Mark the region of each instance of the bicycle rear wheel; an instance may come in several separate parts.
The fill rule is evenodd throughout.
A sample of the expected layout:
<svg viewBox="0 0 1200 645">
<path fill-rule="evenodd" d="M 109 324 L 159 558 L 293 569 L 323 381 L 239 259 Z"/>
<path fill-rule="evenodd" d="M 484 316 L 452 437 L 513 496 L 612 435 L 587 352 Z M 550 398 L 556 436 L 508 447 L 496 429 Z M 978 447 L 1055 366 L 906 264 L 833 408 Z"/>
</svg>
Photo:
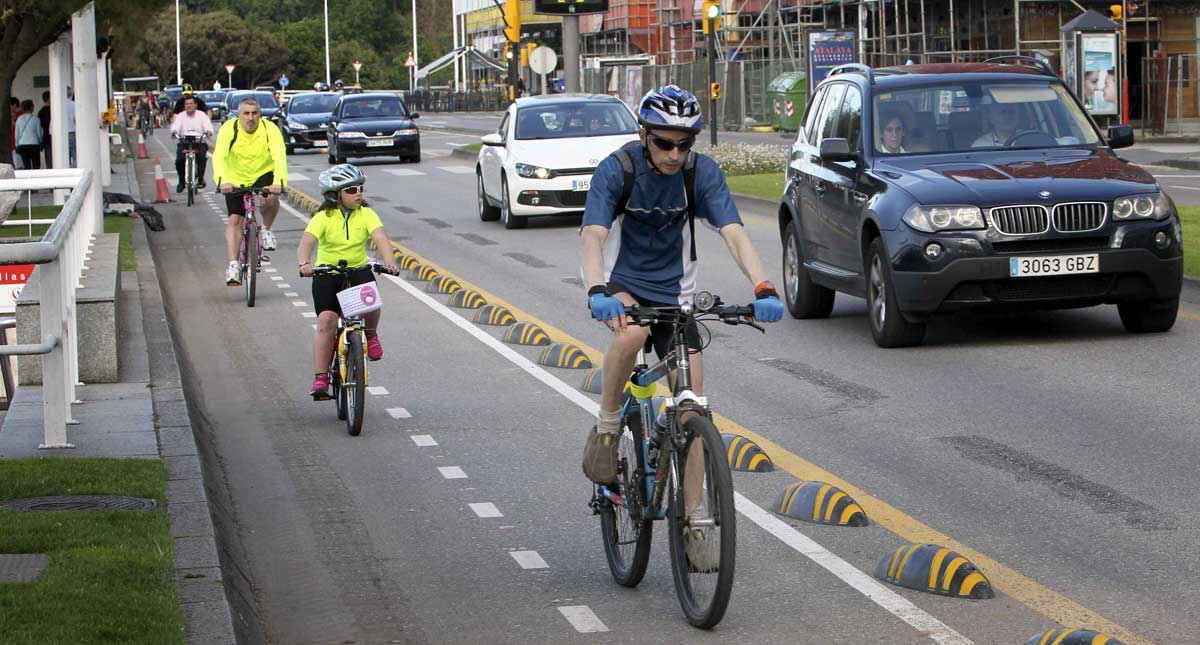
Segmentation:
<svg viewBox="0 0 1200 645">
<path fill-rule="evenodd" d="M 185 175 L 187 187 L 187 204 L 190 208 L 194 203 L 196 186 L 195 175 L 195 158 L 194 154 L 188 154 L 185 158 Z"/>
<path fill-rule="evenodd" d="M 618 445 L 618 482 L 613 492 L 620 496 L 624 505 L 608 500 L 604 500 L 599 510 L 603 543 L 610 571 L 615 581 L 622 586 L 635 587 L 640 583 L 646 571 L 651 548 L 653 520 L 643 519 L 645 505 L 645 461 L 643 447 L 645 443 L 640 414 L 636 412 L 627 416 Z"/>
<path fill-rule="evenodd" d="M 677 453 L 679 481 L 673 482 L 669 515 L 670 552 L 674 582 L 679 600 L 689 623 L 696 627 L 708 629 L 720 622 L 727 608 L 733 584 L 736 543 L 736 524 L 732 480 L 721 437 L 710 419 L 695 415 L 684 424 L 684 429 L 691 438 L 687 447 Z M 691 483 L 698 493 L 694 501 L 684 494 L 684 483 L 689 482 L 688 467 L 703 468 L 703 477 L 693 475 Z M 688 456 L 698 440 L 703 447 L 703 461 Z M 693 508 L 687 509 L 687 501 L 693 501 Z"/>
<path fill-rule="evenodd" d="M 260 258 L 259 251 L 258 222 L 248 218 L 243 228 L 243 283 L 245 287 L 247 307 L 253 307 L 255 303 L 257 276 Z"/>
<path fill-rule="evenodd" d="M 345 358 L 346 364 L 346 381 L 342 386 L 346 393 L 346 424 L 348 433 L 352 436 L 358 436 L 362 430 L 365 401 L 365 357 L 363 347 L 363 336 L 361 332 L 354 331 L 347 335 L 348 345 Z"/>
</svg>

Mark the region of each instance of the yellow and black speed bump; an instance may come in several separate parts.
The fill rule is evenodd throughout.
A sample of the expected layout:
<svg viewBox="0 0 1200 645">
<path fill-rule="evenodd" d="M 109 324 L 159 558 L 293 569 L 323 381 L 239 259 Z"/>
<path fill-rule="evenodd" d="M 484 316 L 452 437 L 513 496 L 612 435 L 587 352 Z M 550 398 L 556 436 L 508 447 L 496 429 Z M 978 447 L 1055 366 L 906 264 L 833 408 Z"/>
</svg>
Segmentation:
<svg viewBox="0 0 1200 645">
<path fill-rule="evenodd" d="M 875 573 L 876 578 L 907 588 L 945 596 L 984 599 L 994 598 L 995 594 L 989 581 L 971 562 L 956 552 L 936 545 L 905 544 L 881 560 Z"/>
<path fill-rule="evenodd" d="M 409 270 L 419 266 L 419 262 L 417 258 L 413 256 L 400 254 L 397 260 L 397 266 L 402 270 Z"/>
<path fill-rule="evenodd" d="M 543 365 L 553 367 L 573 369 L 590 369 L 593 365 L 582 349 L 575 345 L 564 342 L 549 345 L 539 357 L 538 362 Z"/>
<path fill-rule="evenodd" d="M 756 443 L 740 435 L 732 434 L 721 434 L 727 451 L 727 459 L 732 470 L 748 472 L 771 472 L 775 470 L 774 464 Z"/>
<path fill-rule="evenodd" d="M 861 527 L 870 524 L 861 506 L 845 492 L 830 484 L 814 481 L 799 481 L 789 486 L 784 490 L 776 504 L 775 512 L 791 518 L 820 524 Z"/>
<path fill-rule="evenodd" d="M 487 304 L 476 311 L 473 321 L 478 323 L 497 326 L 509 326 L 516 322 L 515 316 L 504 306 L 493 304 Z"/>
<path fill-rule="evenodd" d="M 589 372 L 585 378 L 580 389 L 586 393 L 601 394 L 603 385 L 603 374 L 602 369 L 597 368 Z"/>
<path fill-rule="evenodd" d="M 457 292 L 463 288 L 452 276 L 440 275 L 430 281 L 427 287 L 427 291 L 434 293 L 451 294 Z"/>
<path fill-rule="evenodd" d="M 449 302 L 450 306 L 467 309 L 479 309 L 487 304 L 486 299 L 480 294 L 473 290 L 461 289 L 451 293 L 451 298 Z"/>
<path fill-rule="evenodd" d="M 551 341 L 547 333 L 539 326 L 530 322 L 517 322 L 508 328 L 503 339 L 506 342 L 514 344 L 535 346 L 550 345 Z"/>
<path fill-rule="evenodd" d="M 428 281 L 440 276 L 439 272 L 431 266 L 417 264 L 419 265 L 413 267 L 410 272 L 412 278 L 419 281 Z"/>
<path fill-rule="evenodd" d="M 1066 628 L 1055 628 L 1034 635 L 1027 641 L 1025 645 L 1124 645 L 1122 641 L 1098 632 L 1084 629 Z"/>
</svg>

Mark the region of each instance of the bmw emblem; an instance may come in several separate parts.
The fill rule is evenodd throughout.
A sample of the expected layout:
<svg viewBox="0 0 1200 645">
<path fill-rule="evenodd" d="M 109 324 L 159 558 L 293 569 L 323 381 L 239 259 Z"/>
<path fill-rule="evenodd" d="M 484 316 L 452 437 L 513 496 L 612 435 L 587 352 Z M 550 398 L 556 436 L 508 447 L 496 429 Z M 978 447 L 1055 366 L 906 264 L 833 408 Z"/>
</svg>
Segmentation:
<svg viewBox="0 0 1200 645">
<path fill-rule="evenodd" d="M 599 164 L 599 160 L 597 159 L 589 159 L 588 161 L 589 165 L 595 166 Z"/>
<path fill-rule="evenodd" d="M 1049 199 L 1052 195 L 1050 191 L 1049 191 L 1044 190 L 1039 192 L 1039 196 L 1043 199 Z"/>
</svg>

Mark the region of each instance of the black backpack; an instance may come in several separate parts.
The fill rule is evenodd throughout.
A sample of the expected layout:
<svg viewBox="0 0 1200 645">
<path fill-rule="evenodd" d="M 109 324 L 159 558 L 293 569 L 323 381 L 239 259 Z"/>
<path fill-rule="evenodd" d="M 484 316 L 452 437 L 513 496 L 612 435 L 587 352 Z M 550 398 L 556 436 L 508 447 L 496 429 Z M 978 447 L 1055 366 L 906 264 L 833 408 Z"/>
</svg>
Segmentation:
<svg viewBox="0 0 1200 645">
<path fill-rule="evenodd" d="M 622 194 L 615 208 L 615 216 L 625 215 L 625 210 L 632 193 L 636 177 L 634 169 L 633 153 L 643 154 L 641 142 L 632 142 L 627 144 L 613 153 L 620 163 L 623 173 L 623 185 Z M 693 262 L 697 261 L 694 220 L 696 209 L 695 191 L 696 153 L 689 151 L 683 170 L 687 205 L 686 209 L 691 238 L 690 245 L 690 258 Z"/>
</svg>

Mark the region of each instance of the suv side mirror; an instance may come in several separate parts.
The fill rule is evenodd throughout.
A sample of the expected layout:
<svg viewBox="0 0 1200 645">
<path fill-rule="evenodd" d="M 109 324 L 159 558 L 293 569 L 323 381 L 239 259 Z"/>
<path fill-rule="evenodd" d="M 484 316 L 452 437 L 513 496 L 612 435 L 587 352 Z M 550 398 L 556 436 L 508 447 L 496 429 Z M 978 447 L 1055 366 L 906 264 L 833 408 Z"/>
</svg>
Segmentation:
<svg viewBox="0 0 1200 645">
<path fill-rule="evenodd" d="M 1131 125 L 1120 124 L 1122 125 L 1114 125 L 1109 127 L 1107 136 L 1110 147 L 1114 149 L 1130 147 L 1134 144 L 1134 131 Z"/>
<path fill-rule="evenodd" d="M 414 120 L 419 118 L 420 114 L 416 112 L 412 112 L 408 117 L 409 119 L 413 119 Z"/>
<path fill-rule="evenodd" d="M 486 146 L 504 146 L 504 141 L 498 133 L 492 133 L 481 137 L 481 143 Z"/>
<path fill-rule="evenodd" d="M 857 153 L 851 151 L 848 140 L 844 138 L 827 138 L 821 141 L 819 149 L 819 155 L 822 160 L 837 162 L 857 161 L 858 157 Z"/>
</svg>

